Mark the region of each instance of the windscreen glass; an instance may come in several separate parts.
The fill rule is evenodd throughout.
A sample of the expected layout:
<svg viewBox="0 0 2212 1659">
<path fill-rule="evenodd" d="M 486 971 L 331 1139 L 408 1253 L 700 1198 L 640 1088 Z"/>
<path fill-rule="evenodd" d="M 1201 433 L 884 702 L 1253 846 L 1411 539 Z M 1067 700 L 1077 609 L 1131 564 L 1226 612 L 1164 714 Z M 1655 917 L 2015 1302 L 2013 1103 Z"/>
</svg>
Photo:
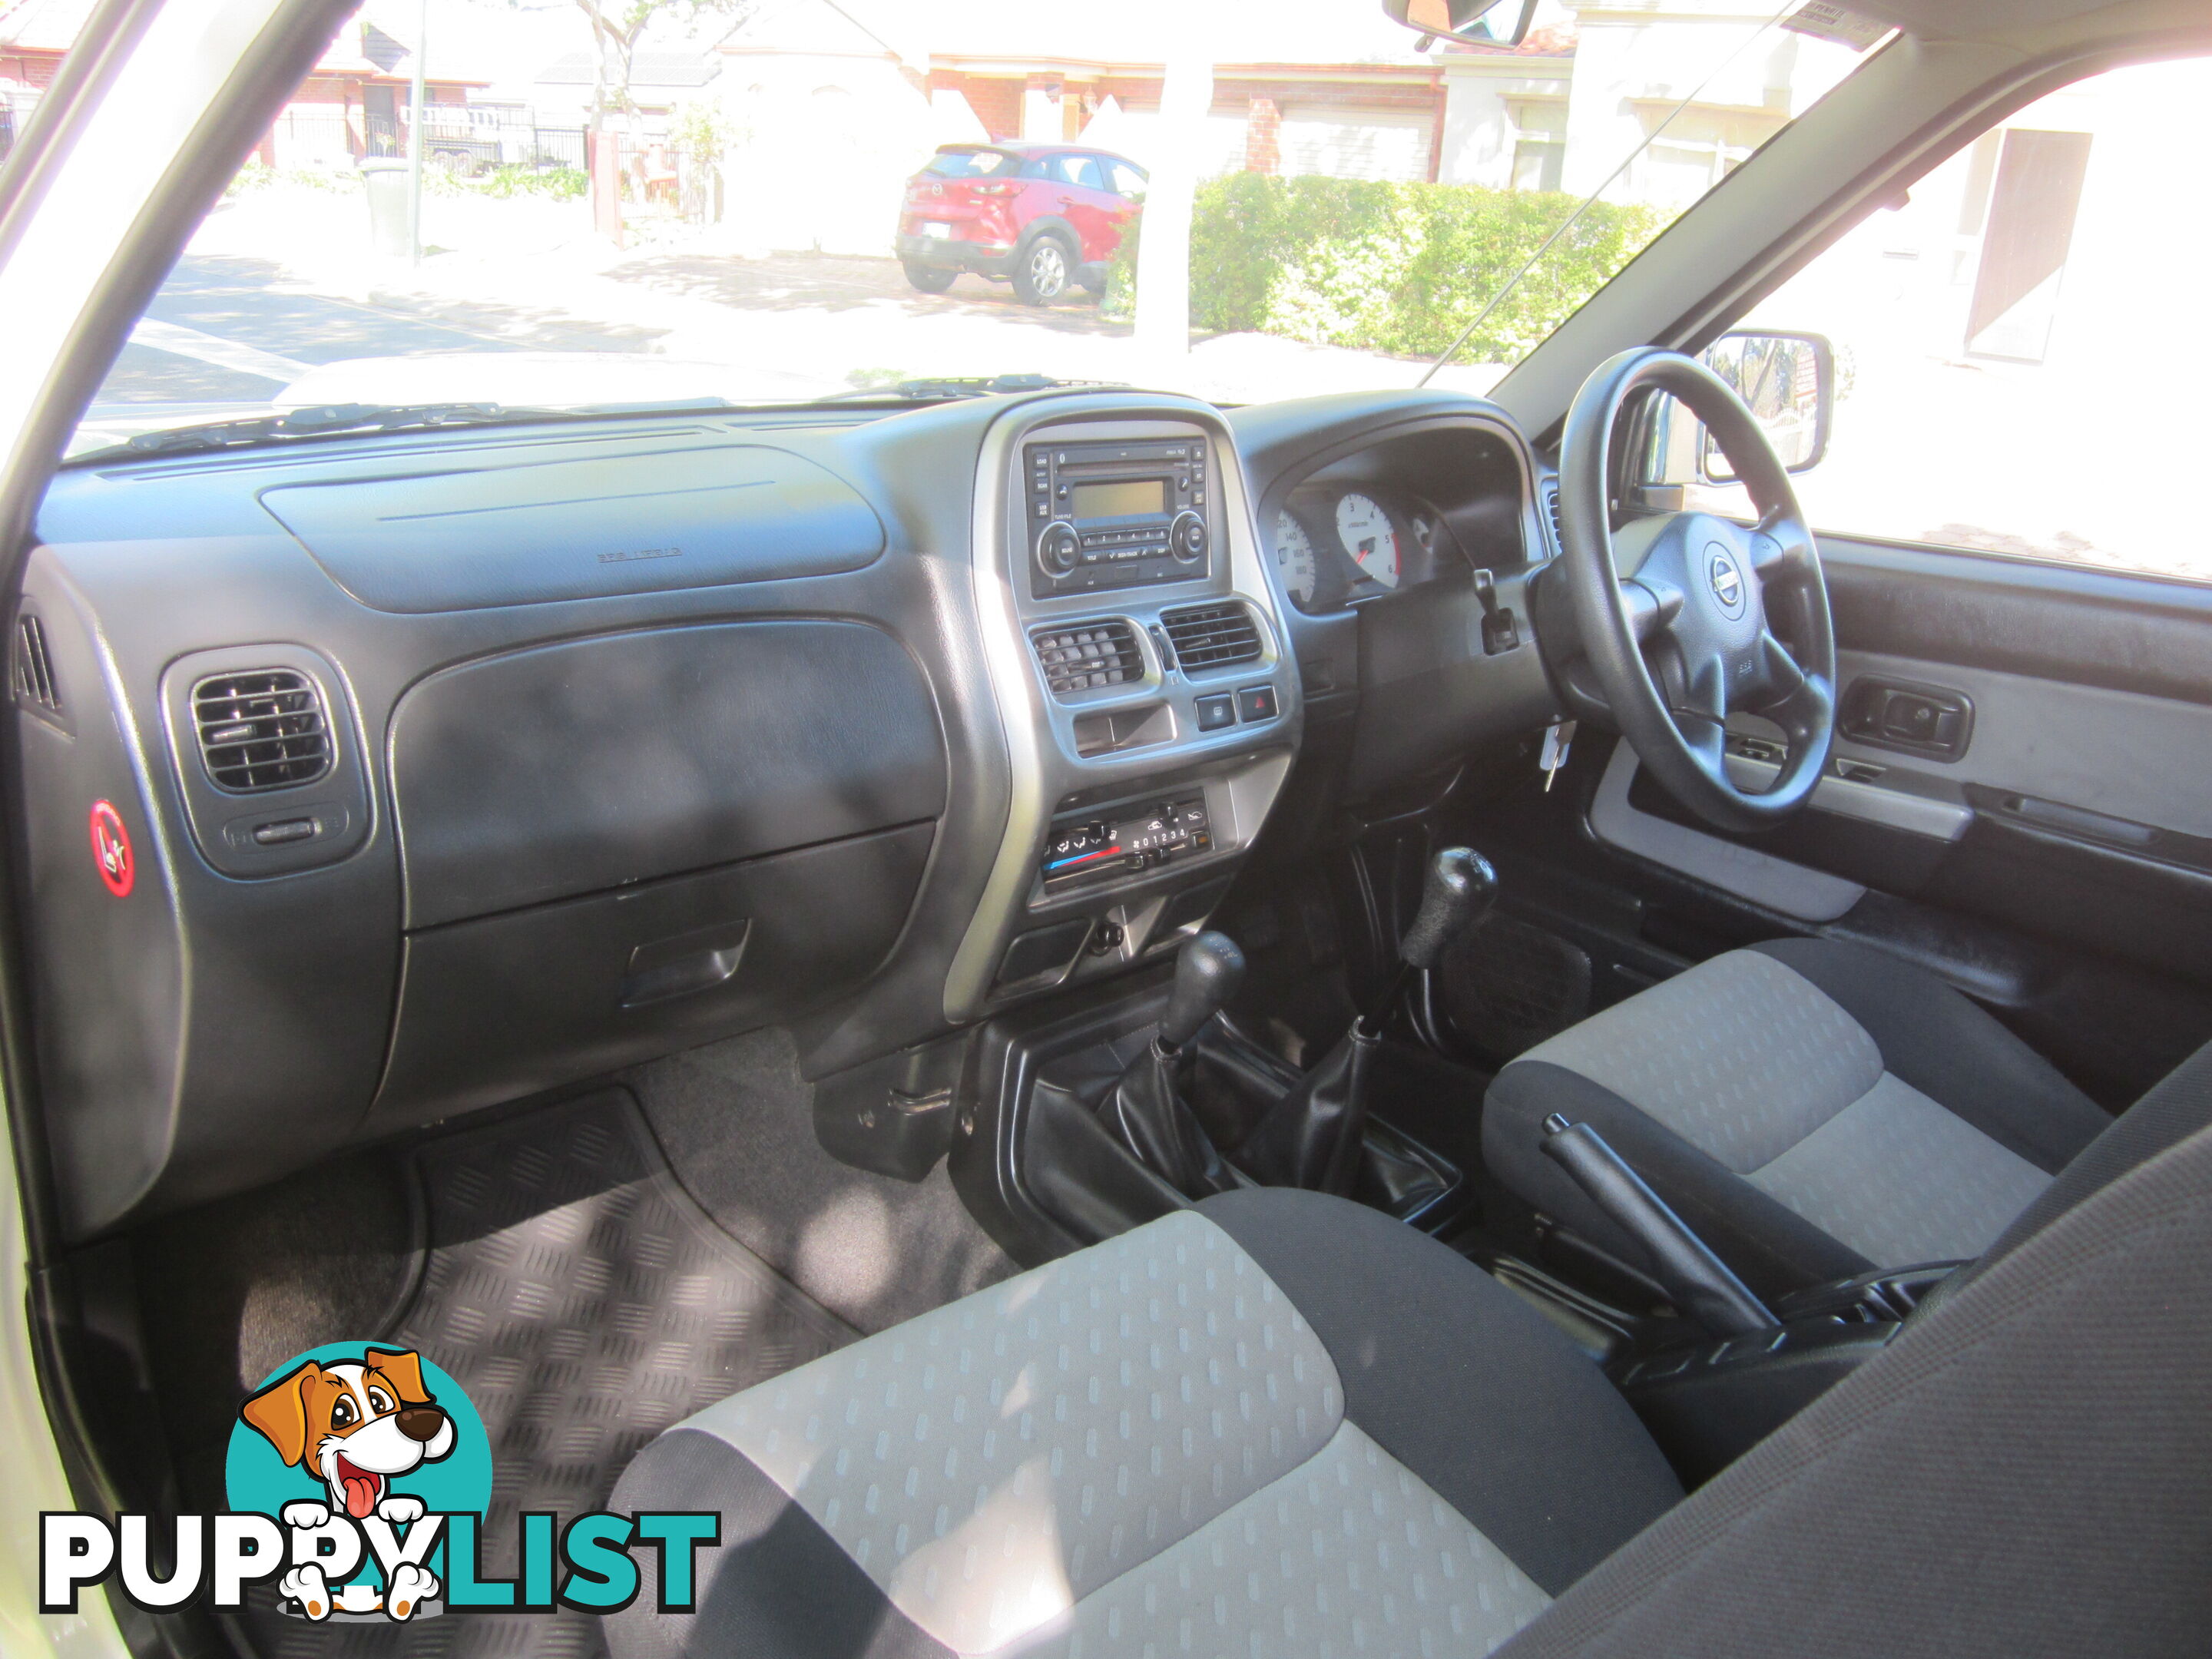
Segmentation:
<svg viewBox="0 0 2212 1659">
<path fill-rule="evenodd" d="M 365 0 L 258 138 L 123 349 L 71 447 L 77 453 L 185 426 L 368 406 L 497 404 L 505 412 L 720 401 L 744 404 L 912 398 L 911 386 L 1018 376 L 1153 387 L 1231 404 L 1433 384 L 1484 392 L 1685 210 L 1875 50 L 1803 33 L 1799 13 L 1591 8 L 1541 0 L 1520 45 L 1474 48 L 1405 29 L 1374 0 L 1280 0 L 1261 6 L 1058 0 Z M 1 134 L 22 131 L 52 66 L 0 82 Z M 82 7 L 35 8 L 58 63 Z"/>
</svg>

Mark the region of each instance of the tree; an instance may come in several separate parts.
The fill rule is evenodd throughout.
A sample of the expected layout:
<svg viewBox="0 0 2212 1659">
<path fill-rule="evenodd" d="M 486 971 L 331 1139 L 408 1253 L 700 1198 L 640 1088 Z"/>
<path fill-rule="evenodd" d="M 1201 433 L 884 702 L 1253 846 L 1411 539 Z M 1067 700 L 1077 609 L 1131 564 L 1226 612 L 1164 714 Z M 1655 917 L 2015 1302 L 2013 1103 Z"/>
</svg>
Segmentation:
<svg viewBox="0 0 2212 1659">
<path fill-rule="evenodd" d="M 690 24 L 712 15 L 729 20 L 723 39 L 740 27 L 756 12 L 762 0 L 574 0 L 589 21 L 594 41 L 594 82 L 591 125 L 601 128 L 608 112 L 629 112 L 632 107 L 629 89 L 635 51 L 648 27 L 660 18 Z"/>
</svg>

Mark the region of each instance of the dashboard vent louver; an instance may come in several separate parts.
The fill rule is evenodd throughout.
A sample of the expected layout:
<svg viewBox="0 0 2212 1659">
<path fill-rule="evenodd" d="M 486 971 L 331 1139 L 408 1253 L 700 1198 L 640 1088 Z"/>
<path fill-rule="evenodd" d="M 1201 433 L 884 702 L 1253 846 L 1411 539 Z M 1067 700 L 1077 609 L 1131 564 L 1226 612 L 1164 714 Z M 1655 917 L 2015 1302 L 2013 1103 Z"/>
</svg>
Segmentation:
<svg viewBox="0 0 2212 1659">
<path fill-rule="evenodd" d="M 27 613 L 19 617 L 15 661 L 15 687 L 18 698 L 27 705 L 58 717 L 63 711 L 42 623 L 37 617 Z"/>
<path fill-rule="evenodd" d="M 1255 661 L 1262 654 L 1261 639 L 1248 610 L 1241 604 L 1233 602 L 1195 606 L 1163 612 L 1160 619 L 1186 674 Z"/>
<path fill-rule="evenodd" d="M 1556 479 L 1548 479 L 1541 485 L 1541 495 L 1551 534 L 1553 549 L 1555 553 L 1564 550 L 1564 543 L 1560 516 L 1559 484 Z"/>
<path fill-rule="evenodd" d="M 287 668 L 222 674 L 202 680 L 192 689 L 191 702 L 197 734 L 208 776 L 219 787 L 235 793 L 254 793 L 312 783 L 329 772 L 331 763 L 331 743 L 318 690 L 306 674 Z"/>
<path fill-rule="evenodd" d="M 1133 625 L 1124 619 L 1109 618 L 1038 630 L 1030 636 L 1051 690 L 1056 696 L 1066 696 L 1085 690 L 1134 684 L 1143 679 L 1145 669 Z"/>
</svg>

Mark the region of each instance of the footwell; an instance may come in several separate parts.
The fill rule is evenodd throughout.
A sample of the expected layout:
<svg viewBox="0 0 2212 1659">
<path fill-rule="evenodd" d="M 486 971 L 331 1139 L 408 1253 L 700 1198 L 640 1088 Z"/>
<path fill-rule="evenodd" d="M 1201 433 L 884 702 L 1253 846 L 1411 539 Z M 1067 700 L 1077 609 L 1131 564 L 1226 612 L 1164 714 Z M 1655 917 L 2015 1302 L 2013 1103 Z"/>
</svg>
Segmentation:
<svg viewBox="0 0 2212 1659">
<path fill-rule="evenodd" d="M 662 1430 L 710 1403 L 837 1347 L 857 1334 L 718 1227 L 676 1182 L 627 1092 L 615 1091 L 423 1144 L 414 1155 L 428 1213 L 428 1247 L 419 1285 L 394 1328 L 379 1334 L 436 1363 L 457 1381 L 483 1416 L 494 1459 L 493 1498 L 482 1530 L 486 1576 L 511 1575 L 520 1513 L 549 1510 L 565 1517 L 605 1507 L 614 1480 L 637 1449 Z M 246 1616 L 253 1646 L 264 1656 L 589 1656 L 604 1650 L 597 1619 L 584 1614 L 445 1616 L 414 1625 L 318 1626 L 278 1613 L 266 1588 Z"/>
</svg>

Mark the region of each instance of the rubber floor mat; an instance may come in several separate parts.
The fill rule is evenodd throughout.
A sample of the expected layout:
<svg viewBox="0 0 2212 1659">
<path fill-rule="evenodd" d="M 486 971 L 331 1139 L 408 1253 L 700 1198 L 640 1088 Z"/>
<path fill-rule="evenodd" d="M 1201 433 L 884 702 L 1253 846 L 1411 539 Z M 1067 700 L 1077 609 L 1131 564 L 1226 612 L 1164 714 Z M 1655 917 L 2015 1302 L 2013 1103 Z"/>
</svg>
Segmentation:
<svg viewBox="0 0 2212 1659">
<path fill-rule="evenodd" d="M 419 1286 L 394 1329 L 378 1334 L 433 1359 L 459 1383 L 483 1419 L 494 1460 L 493 1498 L 482 1532 L 485 1574 L 512 1576 L 520 1512 L 552 1510 L 565 1518 L 605 1507 L 615 1480 L 635 1452 L 665 1428 L 713 1402 L 842 1346 L 857 1334 L 716 1226 L 678 1184 L 627 1092 L 613 1091 L 426 1143 L 415 1155 L 428 1216 L 428 1249 Z M 550 1615 L 446 1614 L 404 1626 L 313 1624 L 276 1612 L 274 1589 L 263 1585 L 245 1614 L 254 1650 L 264 1656 L 428 1656 L 576 1659 L 605 1651 L 599 1618 L 566 1611 Z"/>
</svg>

